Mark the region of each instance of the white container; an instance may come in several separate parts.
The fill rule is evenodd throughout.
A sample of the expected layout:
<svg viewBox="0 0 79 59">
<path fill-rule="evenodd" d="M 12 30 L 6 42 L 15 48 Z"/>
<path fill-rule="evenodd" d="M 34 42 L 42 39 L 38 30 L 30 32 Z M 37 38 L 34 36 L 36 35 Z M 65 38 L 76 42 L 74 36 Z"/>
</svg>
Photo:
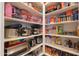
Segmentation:
<svg viewBox="0 0 79 59">
<path fill-rule="evenodd" d="M 5 29 L 5 36 L 6 38 L 10 38 L 17 37 L 18 36 L 17 29 Z"/>
</svg>

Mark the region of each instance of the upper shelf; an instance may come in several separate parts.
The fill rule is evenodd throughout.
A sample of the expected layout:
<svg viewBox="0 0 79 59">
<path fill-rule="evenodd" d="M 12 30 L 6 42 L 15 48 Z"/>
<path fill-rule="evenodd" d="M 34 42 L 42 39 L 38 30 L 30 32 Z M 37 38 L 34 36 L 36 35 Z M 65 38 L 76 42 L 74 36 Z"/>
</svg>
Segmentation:
<svg viewBox="0 0 79 59">
<path fill-rule="evenodd" d="M 22 2 L 18 2 L 14 3 L 16 2 L 11 2 L 12 5 L 20 9 L 23 9 L 28 11 L 32 14 L 35 15 L 42 16 L 42 13 L 41 13 L 33 8 L 27 5 L 26 3 Z"/>
<path fill-rule="evenodd" d="M 58 22 L 54 23 L 44 24 L 47 25 L 53 25 L 64 24 L 72 23 L 76 23 L 79 22 L 79 20 L 74 20 L 76 21 L 68 21 Z"/>
<path fill-rule="evenodd" d="M 31 2 L 34 3 L 36 5 L 37 5 L 42 8 L 43 7 L 43 3 L 41 2 Z"/>
<path fill-rule="evenodd" d="M 74 4 L 76 5 L 72 5 L 61 9 L 51 12 L 46 14 L 46 16 L 56 15 L 64 12 L 68 10 L 73 9 L 78 7 L 78 5 Z"/>
<path fill-rule="evenodd" d="M 8 17 L 4 17 L 5 21 L 12 22 L 13 21 L 25 23 L 34 24 L 43 25 L 40 23 L 32 22 L 24 20 L 24 19 L 12 18 Z"/>
<path fill-rule="evenodd" d="M 51 5 L 56 5 L 58 3 L 56 2 L 47 2 L 45 5 L 46 8 Z"/>
</svg>

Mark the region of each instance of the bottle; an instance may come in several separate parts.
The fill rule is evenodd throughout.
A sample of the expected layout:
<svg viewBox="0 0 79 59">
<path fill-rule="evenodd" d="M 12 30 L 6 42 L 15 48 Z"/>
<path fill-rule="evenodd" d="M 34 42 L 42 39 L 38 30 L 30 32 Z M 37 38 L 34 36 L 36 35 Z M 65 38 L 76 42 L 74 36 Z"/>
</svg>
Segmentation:
<svg viewBox="0 0 79 59">
<path fill-rule="evenodd" d="M 71 48 L 72 48 L 72 41 L 70 39 L 66 41 L 68 47 Z"/>
<path fill-rule="evenodd" d="M 58 23 L 62 22 L 61 21 L 61 18 L 59 16 L 58 18 Z"/>
<path fill-rule="evenodd" d="M 29 40 L 30 47 L 32 47 L 36 45 L 36 40 L 33 38 Z"/>
<path fill-rule="evenodd" d="M 79 23 L 78 21 L 77 30 L 77 36 L 79 36 Z"/>
<path fill-rule="evenodd" d="M 73 13 L 72 10 L 68 10 L 67 12 L 66 10 L 66 15 L 67 21 L 71 21 L 71 17 L 69 16 L 72 16 Z"/>
<path fill-rule="evenodd" d="M 50 24 L 51 24 L 55 23 L 55 19 L 56 18 L 52 17 L 50 19 Z"/>
<path fill-rule="evenodd" d="M 21 28 L 22 30 L 21 29 L 22 33 L 22 36 L 28 36 L 28 29 L 25 27 Z"/>
<path fill-rule="evenodd" d="M 63 34 L 63 25 L 58 25 L 57 27 L 56 25 L 56 30 L 57 34 Z"/>
<path fill-rule="evenodd" d="M 73 18 L 73 20 L 78 20 L 78 8 L 77 8 L 75 9 L 74 9 L 72 14 Z"/>
<path fill-rule="evenodd" d="M 65 3 L 65 7 L 70 6 L 70 2 L 65 2 L 64 5 Z"/>
<path fill-rule="evenodd" d="M 27 20 L 28 20 L 28 11 L 21 9 L 20 14 L 22 18 L 22 19 Z"/>
<path fill-rule="evenodd" d="M 62 8 L 66 7 L 64 6 L 64 2 L 61 2 L 61 8 Z"/>
<path fill-rule="evenodd" d="M 58 26 L 56 26 L 56 34 L 58 34 L 59 30 L 58 31 Z"/>
<path fill-rule="evenodd" d="M 37 45 L 38 44 L 42 43 L 42 37 L 40 35 L 39 37 L 35 37 Z"/>
<path fill-rule="evenodd" d="M 29 6 L 32 7 L 32 3 L 29 3 Z"/>
<path fill-rule="evenodd" d="M 79 41 L 75 43 L 74 44 L 74 49 L 78 50 L 79 52 Z"/>
<path fill-rule="evenodd" d="M 62 45 L 62 41 L 60 37 L 59 39 L 57 36 L 55 43 L 59 45 Z"/>
<path fill-rule="evenodd" d="M 4 10 L 4 15 L 8 17 L 12 17 L 12 8 L 13 8 L 11 4 L 9 3 L 5 3 L 5 10 L 4 8 L 5 12 Z"/>
<path fill-rule="evenodd" d="M 52 5 L 48 7 L 47 6 L 47 11 L 50 12 L 52 10 L 53 11 L 54 6 Z"/>
<path fill-rule="evenodd" d="M 56 7 L 58 11 L 60 8 L 61 10 L 61 3 L 58 3 Z"/>
<path fill-rule="evenodd" d="M 50 24 L 50 16 L 48 16 L 47 19 L 47 23 Z"/>
</svg>

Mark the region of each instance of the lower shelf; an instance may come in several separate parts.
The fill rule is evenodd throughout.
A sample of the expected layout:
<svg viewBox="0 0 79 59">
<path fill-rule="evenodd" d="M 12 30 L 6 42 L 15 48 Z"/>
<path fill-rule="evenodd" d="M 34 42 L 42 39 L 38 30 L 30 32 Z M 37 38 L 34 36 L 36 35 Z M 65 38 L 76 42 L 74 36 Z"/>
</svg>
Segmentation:
<svg viewBox="0 0 79 59">
<path fill-rule="evenodd" d="M 25 44 L 24 46 L 13 49 L 11 50 L 13 51 L 8 51 L 7 55 L 10 55 L 16 52 L 25 48 L 26 46 Z"/>
<path fill-rule="evenodd" d="M 47 56 L 52 56 L 47 53 L 43 53 Z"/>
<path fill-rule="evenodd" d="M 49 44 L 45 44 L 45 45 L 58 49 L 62 51 L 64 51 L 75 55 L 79 55 L 79 51 L 71 48 L 66 47 L 59 45 L 54 44 L 54 45 Z"/>
<path fill-rule="evenodd" d="M 45 53 L 41 53 L 37 56 L 41 56 Z"/>
<path fill-rule="evenodd" d="M 23 56 L 33 51 L 43 45 L 42 43 L 40 44 L 39 44 L 33 47 L 28 51 L 21 55 L 18 56 Z"/>
</svg>

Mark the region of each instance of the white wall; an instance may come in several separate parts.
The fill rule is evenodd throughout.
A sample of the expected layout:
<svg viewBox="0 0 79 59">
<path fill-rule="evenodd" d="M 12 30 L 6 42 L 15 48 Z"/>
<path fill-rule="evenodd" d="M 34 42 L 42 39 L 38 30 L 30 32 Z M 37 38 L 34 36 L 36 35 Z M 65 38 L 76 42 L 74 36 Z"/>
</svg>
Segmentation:
<svg viewBox="0 0 79 59">
<path fill-rule="evenodd" d="M 4 19 L 3 17 L 4 15 L 3 16 L 4 12 L 3 6 L 4 8 L 4 3 L 0 2 L 0 56 L 3 56 L 4 54 Z"/>
</svg>

